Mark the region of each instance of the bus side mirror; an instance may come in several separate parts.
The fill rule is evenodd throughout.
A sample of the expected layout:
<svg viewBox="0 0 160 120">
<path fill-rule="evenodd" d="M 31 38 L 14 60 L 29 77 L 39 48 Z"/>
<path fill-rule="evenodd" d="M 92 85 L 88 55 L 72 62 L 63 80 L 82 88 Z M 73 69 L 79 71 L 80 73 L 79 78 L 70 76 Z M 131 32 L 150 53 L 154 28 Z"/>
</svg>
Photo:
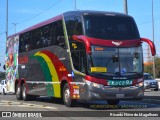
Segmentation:
<svg viewBox="0 0 160 120">
<path fill-rule="evenodd" d="M 149 44 L 147 45 L 149 45 L 151 50 L 152 56 L 155 56 L 156 55 L 156 51 L 154 43 L 150 40 L 146 38 L 141 38 L 141 42 L 145 42 Z"/>
</svg>

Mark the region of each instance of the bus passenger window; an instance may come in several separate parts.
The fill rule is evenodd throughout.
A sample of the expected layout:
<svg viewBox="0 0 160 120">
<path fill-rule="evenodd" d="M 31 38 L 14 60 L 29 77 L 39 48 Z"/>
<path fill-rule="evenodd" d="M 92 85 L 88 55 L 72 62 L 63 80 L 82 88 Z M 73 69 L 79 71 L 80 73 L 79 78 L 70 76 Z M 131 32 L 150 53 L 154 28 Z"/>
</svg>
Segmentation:
<svg viewBox="0 0 160 120">
<path fill-rule="evenodd" d="M 63 28 L 62 21 L 60 20 L 53 23 L 52 33 L 53 35 L 52 34 L 52 39 L 51 43 L 55 43 L 54 44 L 59 46 L 65 49 L 66 49 L 65 40 Z"/>
<path fill-rule="evenodd" d="M 65 48 L 65 40 L 64 36 L 57 36 L 57 44 L 63 48 Z"/>
<path fill-rule="evenodd" d="M 20 47 L 20 52 L 24 52 L 30 50 L 32 50 L 32 46 L 31 45 L 32 39 L 31 32 L 29 32 L 22 34 L 20 37 L 20 43 L 21 49 Z"/>
<path fill-rule="evenodd" d="M 82 27 L 81 18 L 78 16 L 70 16 L 72 17 L 65 18 L 67 31 L 69 39 L 73 38 L 72 37 L 72 35 L 82 35 L 83 34 Z"/>
<path fill-rule="evenodd" d="M 27 44 L 25 46 L 25 50 L 27 51 L 31 50 L 31 45 Z"/>
<path fill-rule="evenodd" d="M 42 40 L 43 47 L 47 47 L 51 45 L 51 37 L 52 39 L 51 34 L 51 30 L 52 24 L 48 24 L 50 25 L 47 25 L 43 27 L 43 32 L 42 30 L 43 34 L 43 37 L 41 38 Z"/>
<path fill-rule="evenodd" d="M 20 35 L 20 40 L 19 51 L 21 52 L 25 51 L 25 48 L 24 44 L 23 40 L 24 42 L 23 35 Z"/>
</svg>

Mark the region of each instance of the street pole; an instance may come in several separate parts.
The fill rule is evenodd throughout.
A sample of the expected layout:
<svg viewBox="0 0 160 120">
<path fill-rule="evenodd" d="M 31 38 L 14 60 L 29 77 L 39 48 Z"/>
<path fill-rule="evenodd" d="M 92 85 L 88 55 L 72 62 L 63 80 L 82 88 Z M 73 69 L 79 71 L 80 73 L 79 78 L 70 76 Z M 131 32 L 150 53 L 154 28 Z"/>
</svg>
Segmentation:
<svg viewBox="0 0 160 120">
<path fill-rule="evenodd" d="M 76 0 L 75 1 L 75 10 L 77 10 L 76 5 Z"/>
<path fill-rule="evenodd" d="M 128 14 L 128 11 L 127 0 L 124 0 L 124 13 L 127 14 Z"/>
<path fill-rule="evenodd" d="M 153 0 L 152 1 L 152 32 L 153 36 L 152 34 L 153 38 L 153 44 L 154 42 L 154 7 Z M 153 77 L 156 78 L 155 67 L 155 56 L 153 56 Z"/>
<path fill-rule="evenodd" d="M 7 42 L 8 34 L 8 0 L 6 2 L 6 40 Z"/>
</svg>

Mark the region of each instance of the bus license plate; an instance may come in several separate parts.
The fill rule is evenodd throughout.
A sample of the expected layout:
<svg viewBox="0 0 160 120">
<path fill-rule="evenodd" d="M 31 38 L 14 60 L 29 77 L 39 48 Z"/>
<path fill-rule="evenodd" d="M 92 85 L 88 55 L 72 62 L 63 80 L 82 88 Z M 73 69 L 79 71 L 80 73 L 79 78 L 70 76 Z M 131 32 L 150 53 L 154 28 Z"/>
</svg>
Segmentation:
<svg viewBox="0 0 160 120">
<path fill-rule="evenodd" d="M 124 96 L 124 94 L 116 94 L 116 98 L 123 98 Z"/>
</svg>

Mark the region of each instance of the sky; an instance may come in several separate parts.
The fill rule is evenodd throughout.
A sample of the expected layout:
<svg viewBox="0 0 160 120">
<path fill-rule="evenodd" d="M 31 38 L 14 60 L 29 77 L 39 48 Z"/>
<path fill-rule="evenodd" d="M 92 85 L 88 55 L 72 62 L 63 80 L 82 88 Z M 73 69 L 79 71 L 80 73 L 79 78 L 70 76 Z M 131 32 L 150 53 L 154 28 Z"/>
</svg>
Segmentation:
<svg viewBox="0 0 160 120">
<path fill-rule="evenodd" d="M 71 11 L 75 10 L 75 1 L 76 1 L 76 10 L 91 10 L 106 11 L 110 11 L 124 13 L 124 0 L 13 0 L 8 0 L 8 34 L 11 35 L 15 33 L 15 27 L 17 32 L 21 31 L 33 25 L 53 17 L 67 11 Z M 128 14 L 132 16 L 135 20 L 137 24 L 140 34 L 141 37 L 148 38 L 152 40 L 153 40 L 152 17 L 152 0 L 128 0 Z M 5 35 L 6 27 L 6 0 L 0 0 L 0 61 L 1 65 L 0 67 L 0 71 L 3 71 L 4 60 L 6 44 L 6 33 Z M 154 32 L 155 30 L 154 36 L 154 40 L 156 48 L 157 55 L 160 56 L 160 46 L 159 48 L 160 40 L 160 35 L 159 31 L 160 27 L 160 0 L 153 0 L 154 9 Z M 147 60 L 146 57 L 146 52 L 147 44 L 143 44 L 144 53 L 145 61 Z"/>
</svg>

